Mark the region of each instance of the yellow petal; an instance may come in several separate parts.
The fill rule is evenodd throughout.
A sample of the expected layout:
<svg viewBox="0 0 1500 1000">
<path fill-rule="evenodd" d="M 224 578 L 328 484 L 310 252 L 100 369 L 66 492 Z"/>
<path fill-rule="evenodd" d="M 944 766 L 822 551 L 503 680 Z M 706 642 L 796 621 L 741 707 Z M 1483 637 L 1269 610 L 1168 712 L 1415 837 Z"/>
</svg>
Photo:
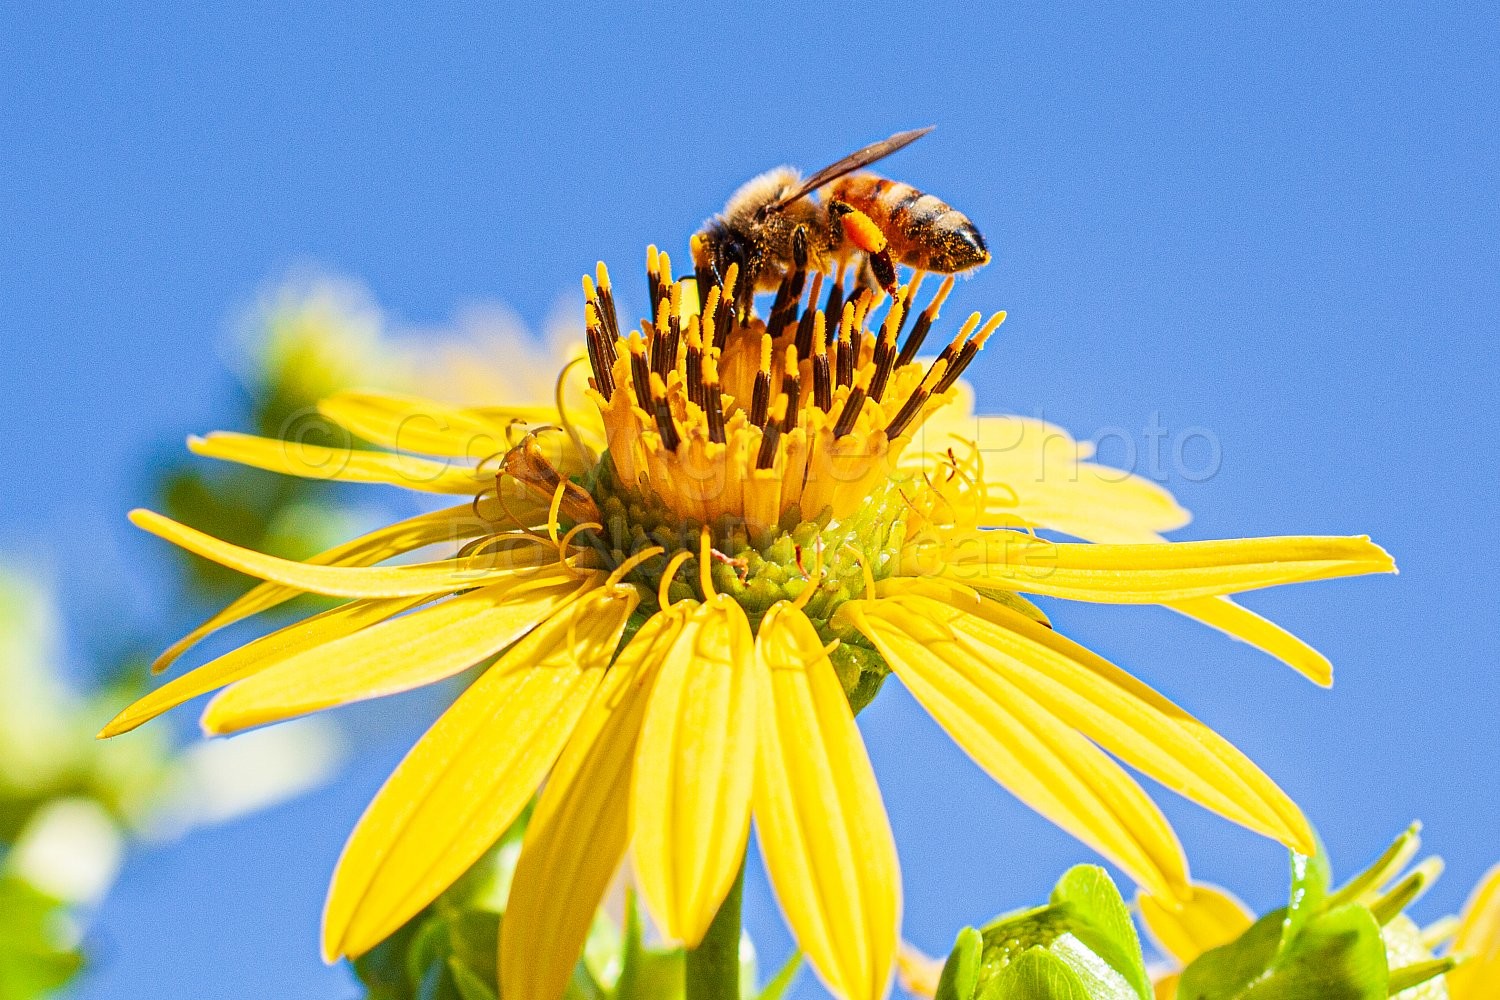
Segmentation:
<svg viewBox="0 0 1500 1000">
<path fill-rule="evenodd" d="M 203 665 L 149 693 L 120 712 L 98 735 L 107 738 L 130 731 L 161 714 L 200 695 L 251 676 L 288 657 L 315 648 L 384 620 L 426 600 L 423 596 L 366 601 L 355 601 L 280 629 Z"/>
<path fill-rule="evenodd" d="M 978 608 L 1000 604 L 1046 627 L 1051 628 L 1051 621 L 1040 608 L 1016 594 L 1001 590 L 986 592 L 982 601 L 979 593 L 973 589 L 941 578 L 921 577 L 892 577 L 878 583 L 876 593 L 882 597 L 897 597 L 907 595 L 925 596 L 957 607 Z"/>
<path fill-rule="evenodd" d="M 199 455 L 238 463 L 282 474 L 322 480 L 388 484 L 425 492 L 472 494 L 493 482 L 493 473 L 452 461 L 434 461 L 406 455 L 344 447 L 332 447 L 231 432 L 214 432 L 202 437 L 193 437 L 188 440 L 189 450 Z"/>
<path fill-rule="evenodd" d="M 464 692 L 414 747 L 368 807 L 346 846 L 333 879 L 324 920 L 324 952 L 329 961 L 340 955 L 358 956 L 383 940 L 463 874 L 516 819 L 557 757 L 602 678 L 639 596 L 634 587 L 611 587 L 575 601 L 514 646 Z"/>
<path fill-rule="evenodd" d="M 1239 900 L 1222 888 L 1202 883 L 1194 883 L 1185 897 L 1179 901 L 1164 904 L 1149 893 L 1140 893 L 1137 898 L 1137 906 L 1144 925 L 1158 945 L 1184 967 L 1206 951 L 1234 941 L 1252 925 L 1256 916 Z"/>
<path fill-rule="evenodd" d="M 851 601 L 841 609 L 856 628 L 871 640 L 916 699 L 985 771 L 1029 806 L 1111 859 L 1141 885 L 1168 897 L 1187 885 L 1187 864 L 1171 827 L 1144 791 L 1094 745 L 1054 717 L 998 672 L 989 669 L 958 642 L 947 628 L 909 610 L 901 600 Z"/>
<path fill-rule="evenodd" d="M 345 390 L 319 401 L 318 411 L 358 437 L 384 448 L 464 459 L 472 464 L 509 449 L 513 444 L 507 436 L 505 422 L 495 422 L 472 411 L 421 398 L 365 391 Z M 537 422 L 555 422 L 557 413 L 550 411 L 550 415 Z"/>
<path fill-rule="evenodd" d="M 1333 684 L 1333 673 L 1330 661 L 1310 645 L 1273 622 L 1238 604 L 1228 597 L 1207 597 L 1167 603 L 1167 607 L 1243 641 L 1284 662 L 1315 683 L 1327 688 Z"/>
<path fill-rule="evenodd" d="M 206 733 L 225 734 L 344 704 L 386 696 L 436 682 L 464 670 L 521 638 L 558 610 L 597 585 L 603 574 L 592 574 L 581 580 L 555 570 L 544 577 L 533 577 L 494 584 L 276 660 L 256 674 L 225 689 L 210 702 L 201 721 Z"/>
<path fill-rule="evenodd" d="M 1180 601 L 1168 602 L 1165 606 L 1247 643 L 1284 662 L 1317 684 L 1326 687 L 1332 685 L 1332 665 L 1322 654 L 1290 632 L 1224 596 L 1194 598 Z M 1167 543 L 1157 531 L 1096 521 L 1069 532 L 1094 543 Z"/>
<path fill-rule="evenodd" d="M 1500 980 L 1500 865 L 1487 872 L 1466 903 L 1460 927 L 1452 948 L 1452 953 L 1468 955 L 1469 959 L 1447 975 L 1447 983 L 1451 1000 L 1485 1000 L 1494 996 L 1493 989 Z"/>
<path fill-rule="evenodd" d="M 1191 520 L 1191 515 L 1180 507 L 1169 492 L 1147 479 L 1086 461 L 1063 473 L 1056 469 L 1039 479 L 1018 480 L 1004 468 L 994 468 L 986 455 L 986 478 L 1010 488 L 1013 494 L 991 487 L 991 514 L 1017 516 L 1037 526 L 1087 539 L 1100 529 L 1164 532 L 1182 527 Z"/>
<path fill-rule="evenodd" d="M 930 998 L 935 997 L 945 960 L 927 955 L 908 942 L 902 942 L 897 957 L 897 976 L 902 989 L 916 997 Z"/>
<path fill-rule="evenodd" d="M 742 608 L 724 594 L 694 608 L 666 656 L 643 723 L 632 790 L 631 814 L 636 871 L 646 904 L 667 938 L 691 948 L 699 943 L 739 871 L 747 841 L 755 765 L 755 681 L 752 636 Z"/>
<path fill-rule="evenodd" d="M 801 610 L 781 602 L 766 615 L 756 636 L 759 736 L 754 813 L 762 855 L 787 922 L 807 959 L 835 995 L 845 1000 L 880 1000 L 887 992 L 899 939 L 901 882 L 895 846 L 872 769 L 844 692 L 814 627 Z"/>
<path fill-rule="evenodd" d="M 305 561 L 311 565 L 371 565 L 431 544 L 459 541 L 494 532 L 493 523 L 478 516 L 472 504 L 463 504 L 400 521 L 324 551 Z M 302 590 L 273 583 L 261 583 L 234 601 L 163 652 L 152 665 L 153 674 L 164 671 L 192 646 L 217 630 L 271 608 L 301 594 Z"/>
<path fill-rule="evenodd" d="M 691 607 L 681 603 L 648 619 L 615 661 L 557 763 L 529 823 L 502 922 L 500 952 L 501 988 L 506 1000 L 557 1000 L 562 996 L 598 906 L 624 854 L 629 834 L 629 798 L 639 732 L 657 672 L 681 632 Z"/>
<path fill-rule="evenodd" d="M 353 598 L 384 598 L 433 594 L 471 588 L 508 577 L 531 575 L 557 563 L 557 549 L 531 541 L 470 556 L 419 564 L 385 567 L 326 566 L 283 559 L 229 543 L 148 510 L 137 509 L 130 512 L 130 520 L 139 527 L 193 553 L 240 572 L 310 593 Z"/>
<path fill-rule="evenodd" d="M 1060 543 L 1014 531 L 973 532 L 942 545 L 910 545 L 903 554 L 900 575 L 919 576 L 939 575 L 975 588 L 995 587 L 1076 600 L 1109 603 L 1166 603 L 1314 580 L 1396 571 L 1391 557 L 1364 537 L 1273 537 L 1190 542 L 1131 544 Z"/>
<path fill-rule="evenodd" d="M 1084 647 L 1006 607 L 975 599 L 959 606 L 912 594 L 884 599 L 931 624 L 942 626 L 967 656 L 966 662 L 974 669 L 999 673 L 1045 710 L 1126 763 L 1199 804 L 1305 854 L 1317 850 L 1312 831 L 1298 807 L 1246 757 L 1214 731 L 1147 686 Z"/>
</svg>

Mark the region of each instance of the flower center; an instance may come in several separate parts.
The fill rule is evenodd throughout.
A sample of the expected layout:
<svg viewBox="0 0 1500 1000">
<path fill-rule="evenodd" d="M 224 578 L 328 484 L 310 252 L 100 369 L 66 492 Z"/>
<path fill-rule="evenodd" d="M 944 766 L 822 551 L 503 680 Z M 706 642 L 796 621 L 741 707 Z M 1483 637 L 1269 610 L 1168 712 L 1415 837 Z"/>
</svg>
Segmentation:
<svg viewBox="0 0 1500 1000">
<path fill-rule="evenodd" d="M 901 340 L 922 280 L 920 274 L 885 301 L 883 293 L 865 287 L 848 294 L 841 271 L 822 298 L 823 275 L 796 266 L 787 273 L 765 318 L 736 309 L 734 265 L 719 284 L 709 272 L 674 282 L 669 257 L 652 250 L 647 258 L 652 317 L 627 334 L 621 334 L 607 272 L 600 264 L 598 285 L 585 278 L 587 348 L 592 372 L 589 394 L 603 417 L 614 490 L 661 509 L 666 517 L 718 526 L 727 520 L 742 524 L 752 544 L 763 546 L 793 525 L 826 517 L 836 522 L 854 513 L 889 482 L 900 454 L 930 414 L 952 400 L 952 386 L 1003 319 L 999 312 L 983 323 L 975 312 L 930 365 L 914 361 L 953 283 L 950 276 Z"/>
</svg>

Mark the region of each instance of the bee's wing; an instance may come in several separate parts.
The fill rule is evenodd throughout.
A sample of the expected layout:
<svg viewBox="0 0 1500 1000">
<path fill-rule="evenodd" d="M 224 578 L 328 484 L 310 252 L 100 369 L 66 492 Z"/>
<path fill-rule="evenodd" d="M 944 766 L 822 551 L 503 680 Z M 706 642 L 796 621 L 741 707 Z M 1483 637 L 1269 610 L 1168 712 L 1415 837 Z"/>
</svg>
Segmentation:
<svg viewBox="0 0 1500 1000">
<path fill-rule="evenodd" d="M 799 187 L 775 203 L 771 208 L 780 208 L 801 198 L 845 175 L 875 162 L 903 148 L 932 130 L 934 125 L 922 128 L 896 133 L 888 138 L 865 147 L 816 172 L 802 182 Z"/>
</svg>

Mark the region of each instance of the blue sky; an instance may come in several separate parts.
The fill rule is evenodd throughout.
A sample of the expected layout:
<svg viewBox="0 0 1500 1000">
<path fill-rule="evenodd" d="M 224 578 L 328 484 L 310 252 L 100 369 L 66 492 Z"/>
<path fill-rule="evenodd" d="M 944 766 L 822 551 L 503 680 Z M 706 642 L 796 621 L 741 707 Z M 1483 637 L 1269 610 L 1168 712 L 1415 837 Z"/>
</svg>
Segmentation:
<svg viewBox="0 0 1500 1000">
<path fill-rule="evenodd" d="M 1335 660 L 1337 686 L 1320 691 L 1268 659 L 1153 609 L 1052 608 L 1060 626 L 1172 695 L 1232 738 L 1307 807 L 1346 873 L 1416 816 L 1450 871 L 1417 911 L 1428 918 L 1451 909 L 1500 852 L 1494 715 L 1500 699 L 1492 538 L 1496 517 L 1500 159 L 1494 92 L 1500 60 L 1500 13 L 1490 4 L 1093 9 L 1052 4 L 946 9 L 869 1 L 846 5 L 756 4 L 752 15 L 691 5 L 567 14 L 560 5 L 501 14 L 475 5 L 59 5 L 0 13 L 0 441 L 5 442 L 0 554 L 49 568 L 68 599 L 78 645 L 105 627 L 90 611 L 119 596 L 175 625 L 187 614 L 153 604 L 158 546 L 131 536 L 122 514 L 145 495 L 144 464 L 187 431 L 216 427 L 231 398 L 222 355 L 229 322 L 269 282 L 308 265 L 359 278 L 404 323 L 439 325 L 470 303 L 502 300 L 539 325 L 598 257 L 624 273 L 653 241 L 673 248 L 748 175 L 786 160 L 811 168 L 897 129 L 936 122 L 939 130 L 889 163 L 891 171 L 959 205 L 986 233 L 997 262 L 954 292 L 958 309 L 1007 308 L 1010 320 L 971 372 L 987 408 L 1046 415 L 1126 464 L 1163 428 L 1166 482 L 1198 516 L 1183 537 L 1306 532 L 1370 533 L 1397 556 L 1403 575 L 1270 592 L 1246 600 L 1316 643 Z M 285 808 L 149 852 L 132 864 L 100 917 L 100 961 L 81 997 L 351 996 L 344 973 L 319 965 L 314 934 L 324 882 L 346 831 L 432 706 L 403 701 L 335 787 Z M 961 925 L 1037 899 L 1058 872 L 1087 854 L 992 786 L 893 684 L 862 719 L 903 854 L 908 936 L 939 952 Z M 1278 850 L 1166 796 L 1199 874 L 1270 906 L 1284 885 Z M 750 924 L 773 962 L 790 946 L 762 877 L 748 885 Z M 1214 476 L 1201 473 L 1207 434 L 1222 457 Z"/>
</svg>

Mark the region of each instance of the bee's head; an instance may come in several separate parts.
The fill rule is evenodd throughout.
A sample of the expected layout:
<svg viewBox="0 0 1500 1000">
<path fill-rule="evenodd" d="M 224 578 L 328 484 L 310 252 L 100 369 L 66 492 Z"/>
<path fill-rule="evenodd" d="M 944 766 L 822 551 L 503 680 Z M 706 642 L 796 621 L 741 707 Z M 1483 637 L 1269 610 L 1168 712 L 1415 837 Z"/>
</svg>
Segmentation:
<svg viewBox="0 0 1500 1000">
<path fill-rule="evenodd" d="M 752 264 L 756 257 L 754 240 L 752 235 L 718 217 L 710 221 L 699 234 L 707 261 L 716 281 L 722 283 L 731 265 L 738 265 L 740 276 L 751 276 Z"/>
</svg>

